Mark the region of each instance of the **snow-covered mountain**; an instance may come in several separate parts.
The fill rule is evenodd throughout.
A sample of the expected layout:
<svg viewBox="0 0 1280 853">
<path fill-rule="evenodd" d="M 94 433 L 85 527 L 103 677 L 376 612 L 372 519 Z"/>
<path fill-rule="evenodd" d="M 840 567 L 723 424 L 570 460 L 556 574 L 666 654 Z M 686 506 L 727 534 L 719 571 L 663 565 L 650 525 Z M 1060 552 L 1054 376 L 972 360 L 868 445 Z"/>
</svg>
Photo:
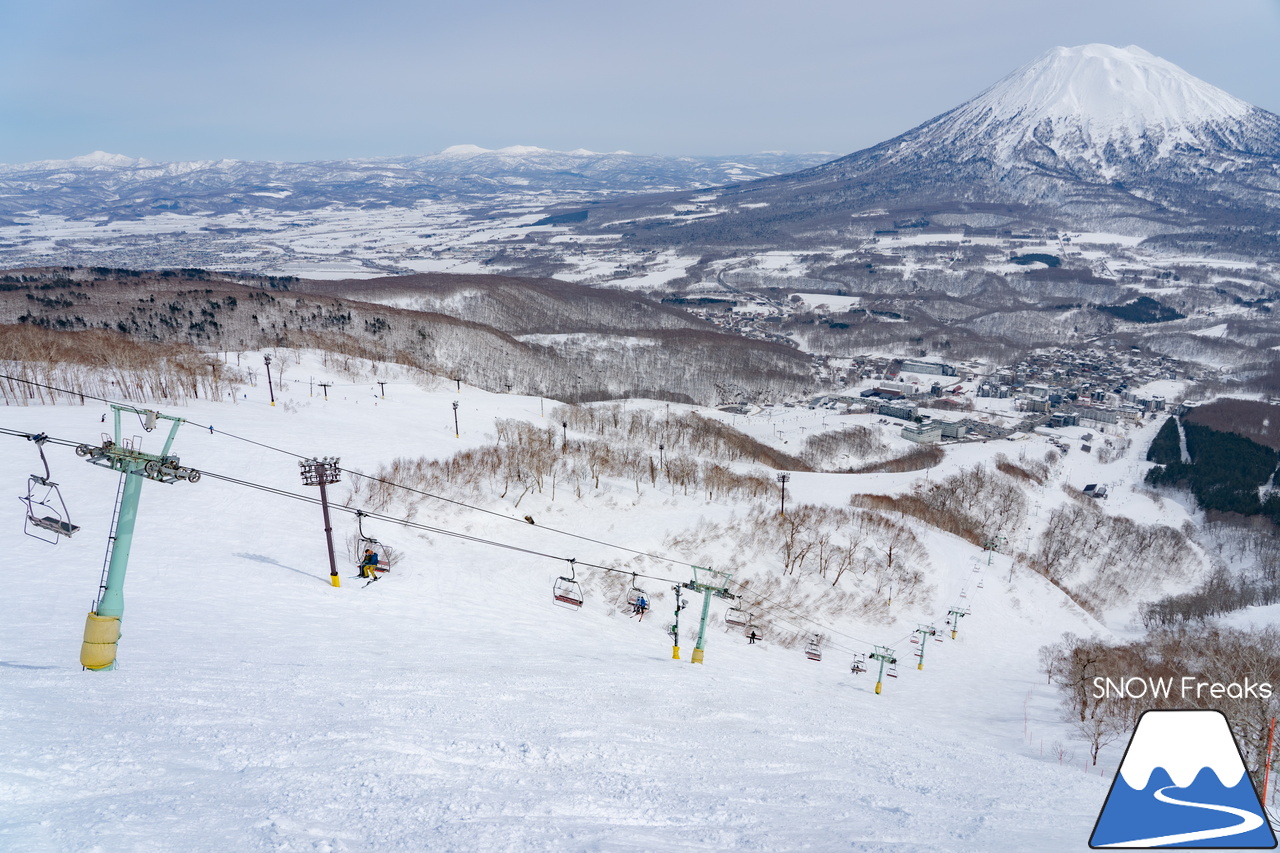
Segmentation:
<svg viewBox="0 0 1280 853">
<path fill-rule="evenodd" d="M 398 205 L 454 196 L 492 196 L 506 191 L 611 193 L 685 190 L 780 174 L 824 162 L 832 156 L 825 153 L 792 155 L 776 152 L 727 157 L 681 157 L 642 155 L 625 152 L 599 153 L 581 149 L 565 152 L 521 145 L 492 150 L 472 145 L 459 145 L 425 156 L 290 163 L 228 160 L 159 163 L 100 151 L 66 160 L 49 160 L 16 165 L 0 165 L 0 219 L 33 212 L 80 216 L 107 214 L 117 217 L 142 216 L 169 210 L 185 213 L 221 213 L 243 209 L 308 210 L 335 204 Z"/>
<path fill-rule="evenodd" d="M 1138 47 L 1095 45 L 1050 50 L 960 106 L 882 144 L 797 173 L 726 188 L 713 200 L 703 199 L 704 217 L 671 226 L 669 238 L 683 242 L 738 242 L 746 238 L 788 243 L 836 230 L 861 231 L 888 227 L 872 216 L 851 224 L 850 215 L 878 209 L 889 219 L 916 221 L 936 216 L 990 226 L 993 221 L 1099 227 L 1142 235 L 1207 230 L 1269 231 L 1280 218 L 1280 117 L 1234 97 Z M 595 221 L 624 221 L 657 213 L 632 200 L 592 210 Z M 655 209 L 690 203 L 687 197 L 654 201 Z"/>
<path fill-rule="evenodd" d="M 1093 165 L 1099 173 L 1118 173 L 1132 167 L 1135 160 L 1150 163 L 1171 160 L 1183 151 L 1205 152 L 1226 148 L 1273 155 L 1280 151 L 1276 117 L 1190 75 L 1174 65 L 1135 46 L 1120 48 L 1096 44 L 1073 48 L 1055 48 L 1005 78 L 970 101 L 922 127 L 918 137 L 956 149 L 995 154 L 994 163 L 1012 170 L 1034 159 L 1054 159 L 1084 171 Z M 899 155 L 918 149 L 918 145 L 901 145 Z"/>
</svg>

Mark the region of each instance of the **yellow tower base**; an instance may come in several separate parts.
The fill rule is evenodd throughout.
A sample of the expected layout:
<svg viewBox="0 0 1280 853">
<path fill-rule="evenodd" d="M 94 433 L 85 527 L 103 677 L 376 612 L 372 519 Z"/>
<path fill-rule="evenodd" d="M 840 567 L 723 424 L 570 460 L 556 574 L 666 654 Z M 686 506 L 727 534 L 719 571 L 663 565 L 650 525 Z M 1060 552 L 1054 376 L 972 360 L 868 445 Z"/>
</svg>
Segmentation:
<svg viewBox="0 0 1280 853">
<path fill-rule="evenodd" d="M 340 575 L 334 574 L 330 576 L 331 578 L 331 583 L 333 587 L 340 587 Z"/>
<path fill-rule="evenodd" d="M 673 647 L 673 653 L 672 658 L 678 660 L 680 659 L 679 647 L 678 645 Z"/>
<path fill-rule="evenodd" d="M 696 663 L 700 664 L 704 662 L 704 650 L 696 648 L 695 649 L 692 654 L 691 663 Z"/>
<path fill-rule="evenodd" d="M 90 612 L 87 617 L 80 657 L 81 665 L 88 669 L 99 670 L 108 668 L 115 662 L 120 631 L 120 620 L 115 617 L 100 616 Z"/>
<path fill-rule="evenodd" d="M 881 692 L 881 682 L 878 681 L 875 686 L 875 692 L 878 696 Z"/>
</svg>

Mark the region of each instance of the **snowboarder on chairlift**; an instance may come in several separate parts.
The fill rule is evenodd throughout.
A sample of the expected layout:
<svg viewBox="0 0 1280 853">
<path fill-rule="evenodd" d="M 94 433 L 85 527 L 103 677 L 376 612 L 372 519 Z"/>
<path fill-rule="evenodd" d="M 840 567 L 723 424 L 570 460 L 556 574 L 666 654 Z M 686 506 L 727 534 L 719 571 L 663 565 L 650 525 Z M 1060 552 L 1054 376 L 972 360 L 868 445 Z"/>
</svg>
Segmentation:
<svg viewBox="0 0 1280 853">
<path fill-rule="evenodd" d="M 748 636 L 749 644 L 755 644 L 759 636 L 755 630 L 752 630 Z"/>
</svg>

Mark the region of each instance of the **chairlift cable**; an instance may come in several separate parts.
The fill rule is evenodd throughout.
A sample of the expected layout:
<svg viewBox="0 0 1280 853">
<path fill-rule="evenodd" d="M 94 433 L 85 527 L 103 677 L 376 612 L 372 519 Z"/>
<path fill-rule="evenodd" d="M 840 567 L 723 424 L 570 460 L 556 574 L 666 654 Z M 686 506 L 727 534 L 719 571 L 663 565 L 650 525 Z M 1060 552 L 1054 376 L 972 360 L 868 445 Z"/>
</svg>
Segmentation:
<svg viewBox="0 0 1280 853">
<path fill-rule="evenodd" d="M 357 477 L 447 503 L 521 524 L 528 524 L 524 519 L 457 500 L 348 468 L 338 467 L 341 472 Z M 590 537 L 553 527 L 538 525 L 540 529 L 557 534 L 685 567 L 694 567 L 691 562 L 648 552 Z M 301 454 L 192 421 L 187 421 L 194 426 L 234 439 L 300 459 L 308 459 L 312 456 Z"/>
<path fill-rule="evenodd" d="M 435 527 L 406 519 L 344 506 L 330 506 L 335 510 L 350 513 L 363 512 L 368 517 L 463 540 L 559 561 L 567 561 L 567 558 L 518 546 Z M 758 599 L 832 634 L 838 635 L 861 645 L 875 646 L 879 644 L 842 632 L 797 611 L 768 596 L 752 592 Z M 219 480 L 316 505 L 321 502 L 318 498 L 202 470 L 202 474 Z M 524 521 L 506 515 L 348 469 L 338 469 L 347 473 L 512 521 Z M 694 567 L 691 563 L 544 526 L 545 530 L 589 542 L 668 562 L 674 565 Z M 658 582 L 683 585 L 683 580 L 637 573 L 615 567 L 578 561 L 576 565 L 586 568 L 630 575 Z M 214 428 L 213 432 L 301 459 L 312 458 L 223 431 Z M 0 378 L 6 378 L 70 394 L 80 393 L 0 374 Z M 33 434 L 1 427 L 0 434 L 29 439 Z M 49 437 L 46 442 L 61 446 L 76 447 L 83 443 Z M 780 621 L 802 630 L 799 624 L 790 619 L 778 617 Z M 90 395 L 82 396 L 108 403 L 112 401 Z M 197 427 L 210 430 L 209 426 L 187 421 Z M 741 582 L 733 581 L 739 588 L 746 589 L 747 585 Z M 832 643 L 832 647 L 848 652 L 852 651 Z M 907 635 L 892 645 L 897 646 L 911 635 Z"/>
<path fill-rule="evenodd" d="M 5 379 L 53 391 L 109 404 L 126 405 L 122 403 L 79 391 L 61 388 L 5 374 L 0 374 L 0 379 Z"/>
<path fill-rule="evenodd" d="M 563 562 L 568 562 L 570 558 L 429 525 L 407 519 L 345 506 L 331 505 L 331 510 L 345 512 L 349 514 L 363 513 L 364 517 L 460 539 Z M 202 475 L 237 485 L 256 489 L 279 496 L 295 499 L 315 505 L 320 503 L 319 498 L 216 473 L 201 469 Z M 575 566 L 629 575 L 634 572 L 614 567 L 574 560 Z M 666 583 L 682 583 L 676 579 L 633 573 L 640 577 Z"/>
</svg>

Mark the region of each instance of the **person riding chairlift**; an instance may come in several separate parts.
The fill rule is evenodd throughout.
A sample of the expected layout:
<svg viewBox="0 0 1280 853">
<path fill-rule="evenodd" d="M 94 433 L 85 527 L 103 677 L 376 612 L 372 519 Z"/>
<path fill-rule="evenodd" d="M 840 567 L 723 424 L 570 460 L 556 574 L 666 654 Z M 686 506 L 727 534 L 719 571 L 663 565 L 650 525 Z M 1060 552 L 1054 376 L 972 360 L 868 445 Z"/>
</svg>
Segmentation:
<svg viewBox="0 0 1280 853">
<path fill-rule="evenodd" d="M 360 576 L 363 577 L 376 579 L 378 577 L 377 572 L 383 571 L 380 567 L 378 554 L 370 549 L 366 549 L 360 567 Z"/>
<path fill-rule="evenodd" d="M 638 614 L 642 620 L 649 607 L 649 603 L 646 597 L 642 595 L 638 595 L 633 606 L 633 615 Z"/>
</svg>

